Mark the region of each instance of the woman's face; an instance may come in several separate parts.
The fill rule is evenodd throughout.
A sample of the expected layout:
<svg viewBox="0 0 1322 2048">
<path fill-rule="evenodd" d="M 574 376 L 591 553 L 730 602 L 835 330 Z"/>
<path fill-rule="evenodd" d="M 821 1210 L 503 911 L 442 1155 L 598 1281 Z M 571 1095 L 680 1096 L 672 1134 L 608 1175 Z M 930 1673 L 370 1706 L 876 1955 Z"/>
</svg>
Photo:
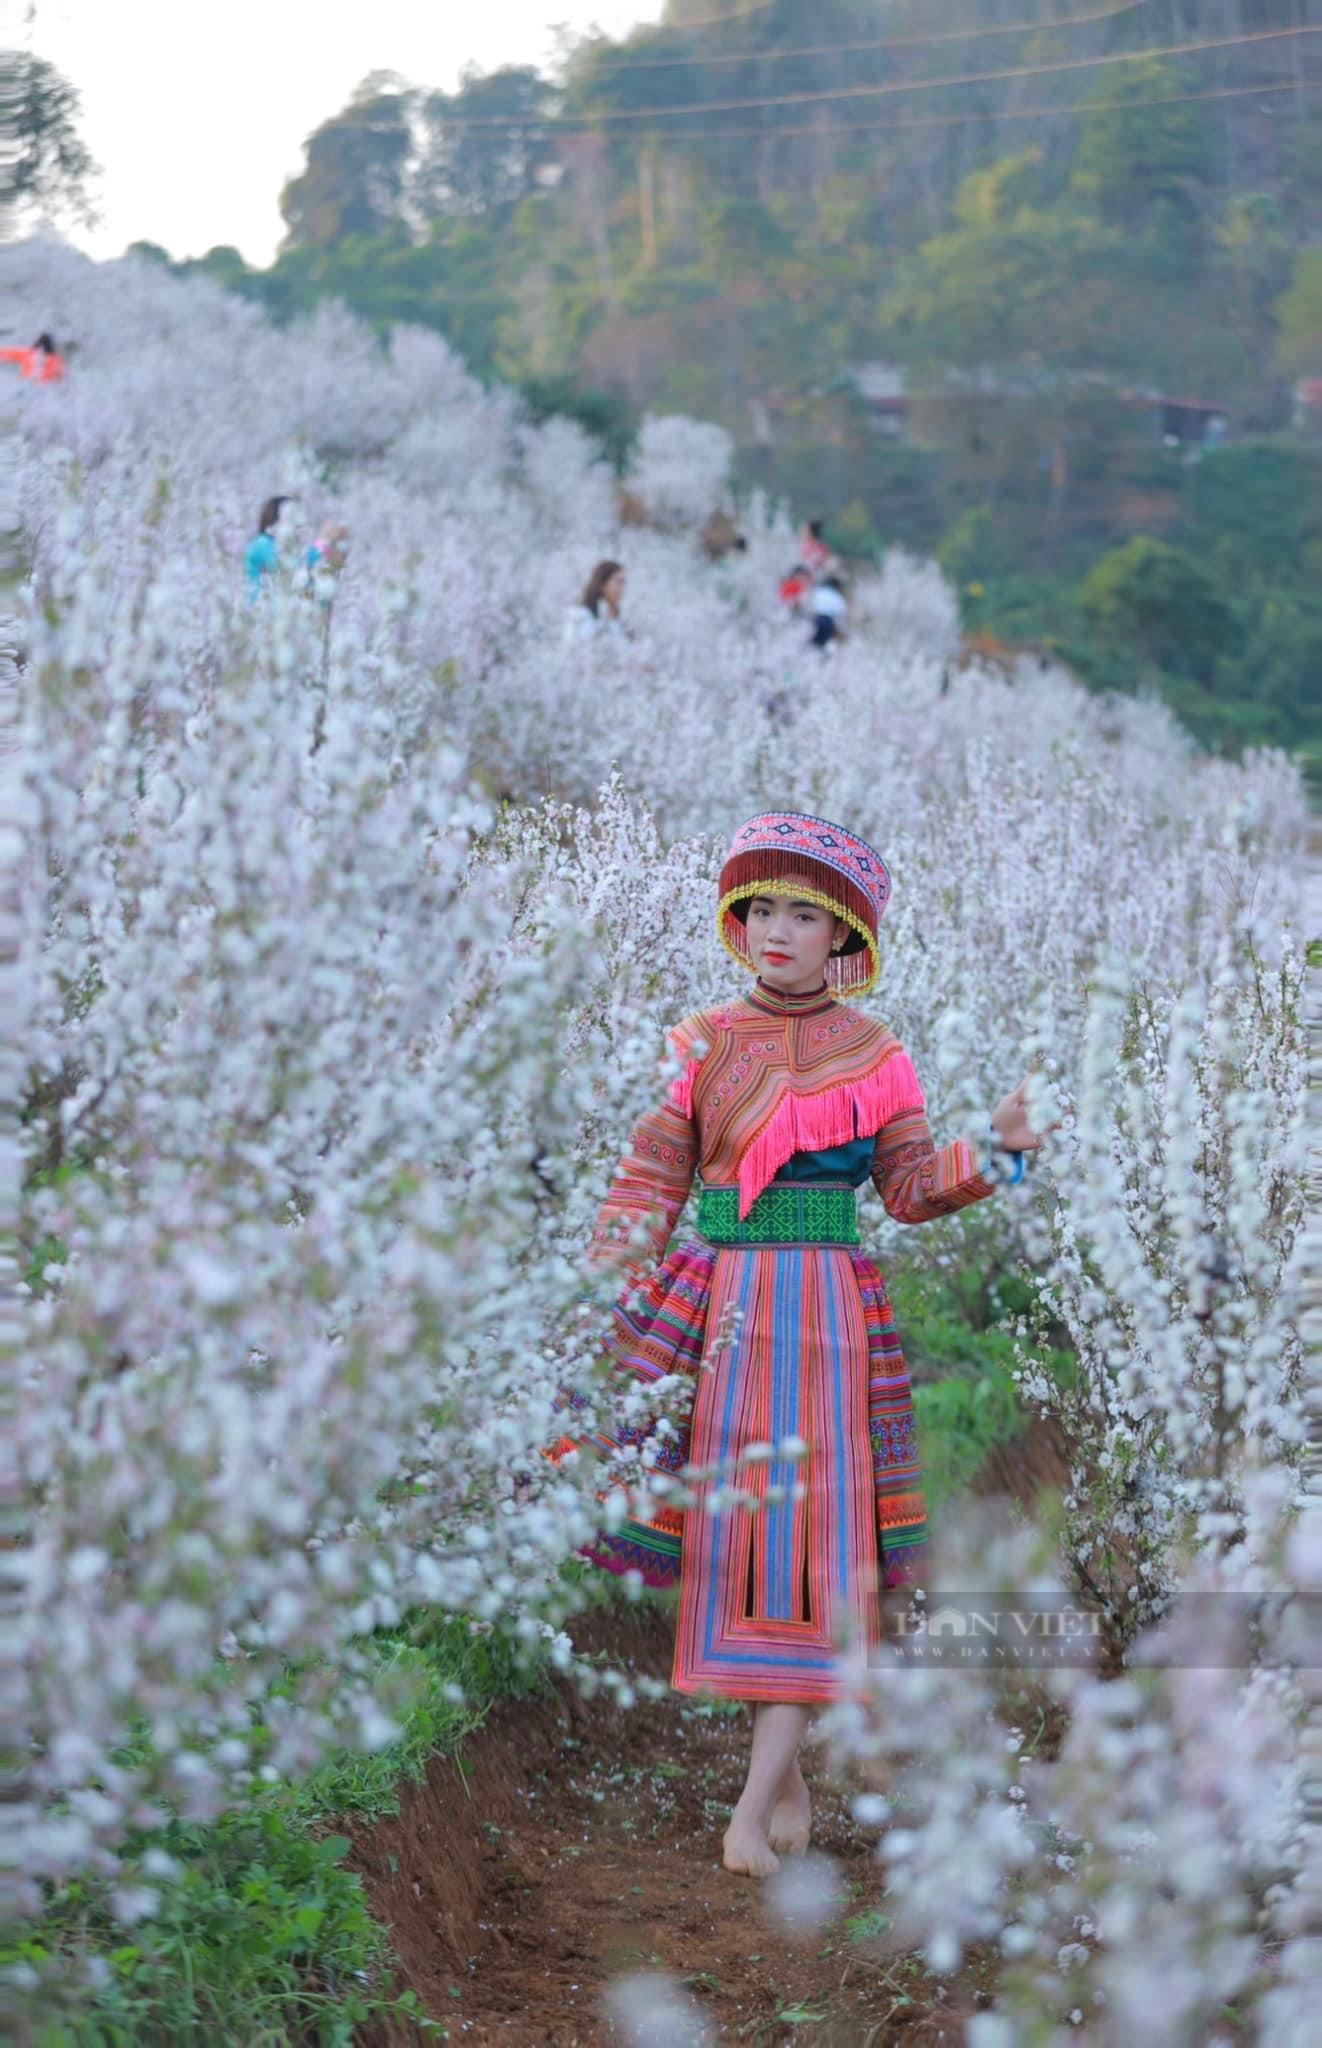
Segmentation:
<svg viewBox="0 0 1322 2048">
<path fill-rule="evenodd" d="M 849 927 L 829 910 L 794 894 L 796 888 L 811 890 L 815 887 L 809 876 L 787 878 L 783 894 L 754 898 L 750 903 L 746 927 L 751 957 L 758 973 L 767 984 L 785 993 L 808 993 L 822 986 L 835 942 L 846 938 Z"/>
<path fill-rule="evenodd" d="M 625 572 L 621 569 L 615 571 L 603 587 L 603 596 L 612 613 L 619 613 L 625 589 Z"/>
</svg>

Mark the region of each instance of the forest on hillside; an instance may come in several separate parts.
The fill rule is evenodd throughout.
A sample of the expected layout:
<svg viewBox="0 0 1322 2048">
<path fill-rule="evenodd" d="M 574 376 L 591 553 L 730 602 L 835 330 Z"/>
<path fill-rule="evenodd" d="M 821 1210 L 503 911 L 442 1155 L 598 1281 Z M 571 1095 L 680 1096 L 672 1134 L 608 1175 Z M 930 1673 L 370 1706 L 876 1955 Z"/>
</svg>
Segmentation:
<svg viewBox="0 0 1322 2048">
<path fill-rule="evenodd" d="M 287 239 L 269 270 L 218 247 L 195 265 L 289 318 L 332 296 L 384 329 L 404 321 L 440 329 L 479 374 L 518 383 L 540 412 L 569 411 L 593 426 L 620 461 L 643 412 L 681 410 L 722 423 L 736 438 L 739 477 L 826 519 L 839 549 L 863 557 L 896 542 L 936 553 L 961 591 L 967 629 L 981 636 L 1050 641 L 1095 683 L 1160 689 L 1209 743 L 1317 741 L 1322 682 L 1322 287 L 1322 153 L 1316 148 L 1322 23 L 1308 0 L 740 0 L 672 0 L 661 26 L 567 43 L 550 76 L 527 67 L 469 76 L 455 93 L 377 74 L 308 138 L 303 167 L 281 194 Z"/>
</svg>

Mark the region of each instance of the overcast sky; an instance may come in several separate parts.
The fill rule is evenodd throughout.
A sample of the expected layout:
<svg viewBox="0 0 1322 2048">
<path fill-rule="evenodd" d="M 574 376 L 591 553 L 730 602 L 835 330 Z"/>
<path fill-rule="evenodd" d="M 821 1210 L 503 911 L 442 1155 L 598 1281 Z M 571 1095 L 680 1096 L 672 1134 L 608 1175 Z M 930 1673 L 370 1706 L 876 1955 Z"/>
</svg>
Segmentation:
<svg viewBox="0 0 1322 2048">
<path fill-rule="evenodd" d="M 661 16 L 663 0 L 30 0 L 8 0 L 21 25 L 19 41 L 54 64 L 82 93 L 84 139 L 102 169 L 98 195 L 102 225 L 72 237 L 98 257 L 116 255 L 137 238 L 158 242 L 176 256 L 199 255 L 218 243 L 235 244 L 251 263 L 269 263 L 283 230 L 277 198 L 285 180 L 301 167 L 303 141 L 320 122 L 341 108 L 361 79 L 373 70 L 393 70 L 411 82 L 452 90 L 467 65 L 486 71 L 507 63 L 544 63 L 552 53 L 556 23 L 580 33 L 595 23 L 612 35 Z"/>
</svg>

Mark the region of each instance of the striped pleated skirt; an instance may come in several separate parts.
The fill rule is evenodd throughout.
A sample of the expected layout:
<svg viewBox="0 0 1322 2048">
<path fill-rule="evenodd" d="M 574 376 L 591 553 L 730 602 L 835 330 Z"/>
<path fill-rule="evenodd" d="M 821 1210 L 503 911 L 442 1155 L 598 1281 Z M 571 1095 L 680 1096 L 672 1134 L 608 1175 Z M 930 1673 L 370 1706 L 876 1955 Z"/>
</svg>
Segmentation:
<svg viewBox="0 0 1322 2048">
<path fill-rule="evenodd" d="M 675 1372 L 697 1380 L 688 1433 L 670 1441 L 659 1463 L 693 1469 L 693 1501 L 682 1514 L 667 1510 L 599 1537 L 591 1555 L 612 1570 L 638 1570 L 648 1584 L 680 1586 L 673 1684 L 680 1691 L 759 1701 L 822 1702 L 837 1694 L 836 1655 L 843 1642 L 875 1641 L 880 1629 L 879 1588 L 913 1579 L 927 1532 L 910 1382 L 881 1272 L 854 1244 L 686 1245 L 669 1256 L 640 1291 L 618 1305 L 611 1347 L 616 1376 L 645 1383 Z M 601 1435 L 592 1440 L 607 1451 L 621 1439 Z"/>
</svg>

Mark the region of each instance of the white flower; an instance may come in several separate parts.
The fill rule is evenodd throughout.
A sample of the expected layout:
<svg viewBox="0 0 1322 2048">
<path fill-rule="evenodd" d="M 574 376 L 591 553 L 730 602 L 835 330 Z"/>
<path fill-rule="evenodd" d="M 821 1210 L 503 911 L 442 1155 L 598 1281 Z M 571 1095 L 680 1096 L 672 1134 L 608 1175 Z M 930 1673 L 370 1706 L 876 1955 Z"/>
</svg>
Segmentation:
<svg viewBox="0 0 1322 2048">
<path fill-rule="evenodd" d="M 23 782 L 1 780 L 0 846 L 24 851 L 25 1068 L 35 1080 L 12 1173 L 28 1172 L 29 1343 L 14 1432 L 21 1482 L 38 1508 L 16 1575 L 25 1730 L 42 1807 L 23 1846 L 31 1883 L 115 1869 L 127 1843 L 167 1807 L 198 1820 L 315 1765 L 335 1743 L 390 1739 L 364 1639 L 418 1604 L 545 1645 L 554 1669 L 582 1673 L 564 1615 L 563 1563 L 647 1499 L 660 1431 L 606 1479 L 595 1453 L 542 1456 L 569 1429 L 561 1387 L 588 1398 L 582 1435 L 621 1420 L 683 1432 L 695 1387 L 685 1374 L 621 1402 L 596 1374 L 613 1284 L 581 1285 L 578 1256 L 634 1119 L 654 1101 L 667 1027 L 732 990 L 710 910 L 722 839 L 742 815 L 787 802 L 843 819 L 883 846 L 895 881 L 879 1007 L 924 1076 L 941 1138 L 1032 1069 L 1034 1116 L 1061 1116 L 1024 1196 L 906 1236 L 867 1206 L 868 1250 L 933 1269 L 1030 1267 L 1073 1378 L 1020 1334 L 1019 1386 L 1073 1445 L 1058 1562 L 1082 1561 L 1135 1652 L 1181 1591 L 1315 1582 L 1316 1537 L 1286 1514 L 1300 1467 L 1301 1039 L 1296 867 L 1307 812 L 1297 770 L 1279 754 L 1207 761 L 1158 703 L 1093 694 L 1057 666 L 958 670 L 959 604 L 937 568 L 896 551 L 851 593 L 851 638 L 828 668 L 787 639 L 774 596 L 794 535 L 763 503 L 746 507 L 747 553 L 708 576 L 692 540 L 729 485 L 729 437 L 694 420 L 647 421 L 629 479 L 649 523 L 620 528 L 614 480 L 587 436 L 475 381 L 438 336 L 397 330 L 388 349 L 340 307 L 277 331 L 246 301 L 132 259 L 99 267 L 45 240 L 0 252 L 0 273 L 20 327 L 61 305 L 80 343 L 73 403 L 29 407 L 15 483 L 31 580 L 17 624 L 29 653 Z M 838 1746 L 892 1772 L 899 1827 L 878 1840 L 912 1946 L 944 1969 L 975 1943 L 1070 1961 L 1117 2033 L 1210 2038 L 1225 2006 L 1256 1996 L 1260 1909 L 1281 1957 L 1265 2007 L 1283 2037 L 1302 2009 L 1295 1727 L 1285 1620 L 1273 1668 L 1195 1676 L 1167 1654 L 1119 1685 L 1053 1673 L 1063 1730 L 1049 1762 L 1017 1703 L 1013 1743 L 981 1676 L 878 1668 L 834 1716 Z M 250 606 L 240 565 L 259 478 L 296 493 L 288 559 L 332 516 L 350 526 L 350 556 L 326 607 L 281 582 Z M 558 623 L 598 557 L 626 562 L 625 632 L 565 649 Z M 976 2048 L 1058 2028 L 1063 2001 L 1051 1982 L 968 2028 Z M 972 1547 L 968 1584 L 1038 1585 L 1041 1557 Z M 691 2004 L 645 1985 L 630 2019 L 701 2028 Z M 119 1903 L 131 1919 L 168 1869 L 121 1869 Z M 880 1830 L 891 1803 L 864 1791 L 854 1818 Z M 248 1732 L 259 1707 L 273 1751 L 254 1767 Z M 749 1466 L 808 1454 L 793 1434 Z"/>
</svg>

